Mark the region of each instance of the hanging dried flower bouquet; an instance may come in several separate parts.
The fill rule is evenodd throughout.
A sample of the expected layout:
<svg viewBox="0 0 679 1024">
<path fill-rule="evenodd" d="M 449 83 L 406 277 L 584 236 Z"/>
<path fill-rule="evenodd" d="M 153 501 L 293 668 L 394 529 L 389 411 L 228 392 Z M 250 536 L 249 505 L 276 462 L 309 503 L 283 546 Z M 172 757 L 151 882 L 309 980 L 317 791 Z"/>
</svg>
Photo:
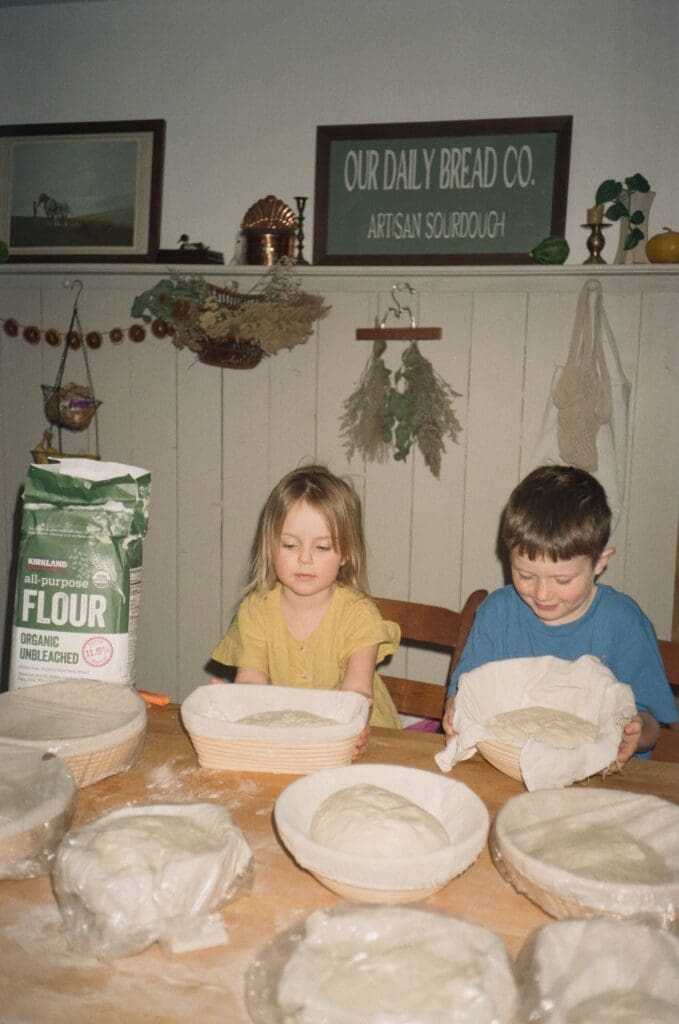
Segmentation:
<svg viewBox="0 0 679 1024">
<path fill-rule="evenodd" d="M 233 347 L 234 343 L 256 345 L 260 355 L 274 355 L 283 348 L 290 349 L 309 340 L 316 322 L 326 316 L 330 308 L 320 295 L 305 292 L 290 260 L 283 258 L 270 269 L 258 289 L 245 294 L 212 285 L 199 275 L 174 274 L 135 298 L 130 314 L 154 325 L 167 324 L 173 343 L 180 348 L 186 347 L 201 354 L 206 347 L 213 350 L 221 345 Z M 153 332 L 163 337 L 162 328 Z"/>
</svg>

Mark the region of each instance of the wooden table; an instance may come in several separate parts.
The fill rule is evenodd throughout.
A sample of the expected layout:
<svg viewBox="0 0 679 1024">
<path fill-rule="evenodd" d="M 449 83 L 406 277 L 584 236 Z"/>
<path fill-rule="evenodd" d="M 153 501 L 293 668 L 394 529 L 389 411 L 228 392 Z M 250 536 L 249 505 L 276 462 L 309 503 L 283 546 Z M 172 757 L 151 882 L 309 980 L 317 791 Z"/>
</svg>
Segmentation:
<svg viewBox="0 0 679 1024">
<path fill-rule="evenodd" d="M 272 809 L 277 796 L 295 777 L 282 775 L 219 773 L 200 768 L 175 708 L 150 708 L 147 742 L 139 762 L 129 771 L 80 791 L 75 824 L 80 825 L 128 803 L 215 801 L 225 804 L 247 837 L 255 858 L 254 888 L 225 905 L 222 911 L 230 936 L 229 945 L 166 959 L 156 945 L 136 956 L 106 964 L 71 954 L 60 930 L 61 919 L 47 878 L 0 883 L 0 1023 L 7 1024 L 163 1024 L 178 1022 L 197 1024 L 249 1024 L 243 997 L 243 976 L 255 953 L 275 935 L 316 908 L 332 906 L 339 899 L 293 862 L 272 831 Z M 516 955 L 527 935 L 549 917 L 501 879 L 486 849 L 473 866 L 425 904 L 453 912 L 493 929 Z M 443 744 L 443 737 L 427 733 L 373 729 L 365 762 L 408 765 L 438 772 L 432 756 Z M 590 785 L 655 794 L 679 802 L 679 764 L 637 760 L 626 767 L 623 775 L 590 781 Z M 505 800 L 524 788 L 476 757 L 455 767 L 450 776 L 469 785 L 485 802 L 492 817 Z"/>
</svg>

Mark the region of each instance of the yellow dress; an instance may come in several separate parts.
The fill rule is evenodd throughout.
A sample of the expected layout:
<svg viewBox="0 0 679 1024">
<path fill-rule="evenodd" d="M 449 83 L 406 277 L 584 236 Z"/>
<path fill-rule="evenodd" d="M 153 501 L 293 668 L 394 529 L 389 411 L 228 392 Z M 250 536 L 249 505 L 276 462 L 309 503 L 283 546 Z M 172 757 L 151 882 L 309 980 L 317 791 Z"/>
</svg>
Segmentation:
<svg viewBox="0 0 679 1024">
<path fill-rule="evenodd" d="M 227 632 L 212 653 L 212 658 L 225 665 L 256 669 L 264 672 L 274 685 L 330 689 L 340 689 L 348 659 L 353 652 L 372 645 L 378 645 L 377 663 L 398 649 L 400 629 L 396 623 L 385 621 L 371 599 L 353 588 L 337 585 L 330 607 L 312 634 L 303 641 L 295 639 L 288 630 L 280 604 L 281 588 L 279 583 L 267 594 L 251 593 L 244 598 Z M 370 722 L 374 725 L 400 729 L 400 719 L 384 683 L 376 673 L 374 680 L 374 701 Z"/>
</svg>

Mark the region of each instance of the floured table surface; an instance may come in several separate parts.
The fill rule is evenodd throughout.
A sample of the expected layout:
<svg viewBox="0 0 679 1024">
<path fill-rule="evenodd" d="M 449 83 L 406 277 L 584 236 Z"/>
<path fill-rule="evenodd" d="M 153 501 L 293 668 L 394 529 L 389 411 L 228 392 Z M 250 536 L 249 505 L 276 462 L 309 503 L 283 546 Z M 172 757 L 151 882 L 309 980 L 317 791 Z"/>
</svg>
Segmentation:
<svg viewBox="0 0 679 1024">
<path fill-rule="evenodd" d="M 166 959 L 156 945 L 138 955 L 106 964 L 70 953 L 61 930 L 61 920 L 48 878 L 0 882 L 0 1019 L 17 1024 L 70 1024 L 81 1019 L 97 1024 L 197 1024 L 250 1024 L 244 1003 L 243 978 L 252 959 L 274 936 L 319 907 L 333 906 L 339 899 L 294 863 L 276 838 L 272 828 L 272 808 L 279 793 L 298 776 L 220 772 L 200 768 L 190 741 L 178 721 L 178 708 L 150 708 L 146 745 L 141 757 L 129 772 L 113 776 L 79 792 L 76 827 L 128 803 L 214 801 L 224 804 L 243 831 L 254 853 L 254 882 L 251 892 L 224 905 L 221 913 L 231 938 L 227 945 Z M 512 956 L 517 954 L 530 931 L 551 919 L 501 879 L 486 849 L 468 870 L 422 905 L 447 910 L 489 928 L 504 939 Z M 444 736 L 428 733 L 372 729 L 365 763 L 386 763 L 412 766 L 439 773 L 432 756 L 443 746 Z M 679 764 L 635 760 L 622 775 L 591 781 L 588 785 L 650 793 L 679 802 Z M 505 800 L 525 789 L 477 756 L 456 766 L 450 777 L 470 786 L 486 804 L 492 818 Z"/>
</svg>

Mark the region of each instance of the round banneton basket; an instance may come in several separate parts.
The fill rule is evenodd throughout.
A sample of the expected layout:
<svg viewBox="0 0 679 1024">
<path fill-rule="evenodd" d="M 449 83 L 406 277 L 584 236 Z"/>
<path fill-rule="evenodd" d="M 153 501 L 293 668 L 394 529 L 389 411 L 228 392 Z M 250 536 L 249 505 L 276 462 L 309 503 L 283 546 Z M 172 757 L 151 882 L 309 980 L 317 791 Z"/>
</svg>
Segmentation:
<svg viewBox="0 0 679 1024">
<path fill-rule="evenodd" d="M 606 916 L 619 919 L 642 919 L 669 929 L 677 924 L 679 905 L 679 807 L 658 797 L 619 791 L 580 788 L 536 791 L 512 797 L 498 812 L 491 833 L 490 850 L 498 871 L 519 891 L 555 918 Z"/>
<path fill-rule="evenodd" d="M 319 910 L 281 933 L 258 954 L 247 971 L 245 981 L 246 1006 L 254 1024 L 318 1024 L 320 1020 L 334 1024 L 378 1024 L 385 1021 L 432 1022 L 439 1024 L 505 1024 L 515 1020 L 517 992 L 512 965 L 503 942 L 490 930 L 447 913 L 424 907 L 362 906 L 341 903 L 331 908 Z"/>
<path fill-rule="evenodd" d="M 390 903 L 411 902 L 426 898 L 441 889 L 470 866 L 476 860 L 486 843 L 489 826 L 489 817 L 485 805 L 466 785 L 422 770 L 391 765 L 352 765 L 317 772 L 288 786 L 276 801 L 274 812 L 275 823 L 282 840 L 299 865 L 311 873 L 330 890 L 348 899 L 371 903 Z M 375 858 L 333 850 L 314 841 L 310 834 L 312 819 L 320 804 L 335 792 L 358 784 L 369 784 L 399 794 L 432 814 L 449 834 L 450 845 L 434 852 L 416 856 L 388 856 L 385 851 Z"/>
<path fill-rule="evenodd" d="M 523 781 L 520 762 L 521 748 L 495 739 L 488 739 L 477 742 L 477 749 L 484 759 L 500 771 L 519 782 Z"/>
<path fill-rule="evenodd" d="M 55 853 L 73 818 L 77 797 L 77 788 L 73 777 L 66 763 L 54 755 L 38 750 L 28 749 L 14 743 L 0 742 L 0 879 L 25 879 L 48 873 Z"/>
<path fill-rule="evenodd" d="M 357 739 L 368 720 L 369 704 L 360 694 L 331 690 L 315 690 L 291 687 L 247 684 L 210 684 L 197 688 L 181 705 L 181 716 L 196 751 L 200 765 L 210 769 L 295 774 L 306 774 L 323 768 L 350 763 Z M 242 723 L 238 720 L 261 711 L 304 710 L 332 720 L 332 724 L 296 726 L 267 726 Z"/>
<path fill-rule="evenodd" d="M 596 659 L 587 655 L 572 662 L 549 656 L 491 662 L 462 675 L 456 700 L 453 725 L 457 735 L 450 747 L 457 761 L 477 750 L 494 767 L 523 784 L 530 790 L 569 785 L 607 768 L 615 759 L 623 726 L 635 712 L 634 696 L 630 687 L 617 681 L 610 671 Z M 563 727 L 550 731 L 547 723 L 532 722 L 522 743 L 519 735 L 503 735 L 494 720 L 498 714 L 536 710 L 554 715 L 564 714 L 580 720 L 580 734 L 565 736 Z M 452 760 L 444 751 L 436 760 L 446 770 Z"/>
<path fill-rule="evenodd" d="M 78 786 L 82 788 L 128 768 L 133 764 L 143 745 L 147 716 L 145 702 L 132 690 L 123 686 L 83 679 L 71 679 L 16 690 L 0 695 L 0 738 L 23 746 L 57 754 L 67 763 Z"/>
</svg>

